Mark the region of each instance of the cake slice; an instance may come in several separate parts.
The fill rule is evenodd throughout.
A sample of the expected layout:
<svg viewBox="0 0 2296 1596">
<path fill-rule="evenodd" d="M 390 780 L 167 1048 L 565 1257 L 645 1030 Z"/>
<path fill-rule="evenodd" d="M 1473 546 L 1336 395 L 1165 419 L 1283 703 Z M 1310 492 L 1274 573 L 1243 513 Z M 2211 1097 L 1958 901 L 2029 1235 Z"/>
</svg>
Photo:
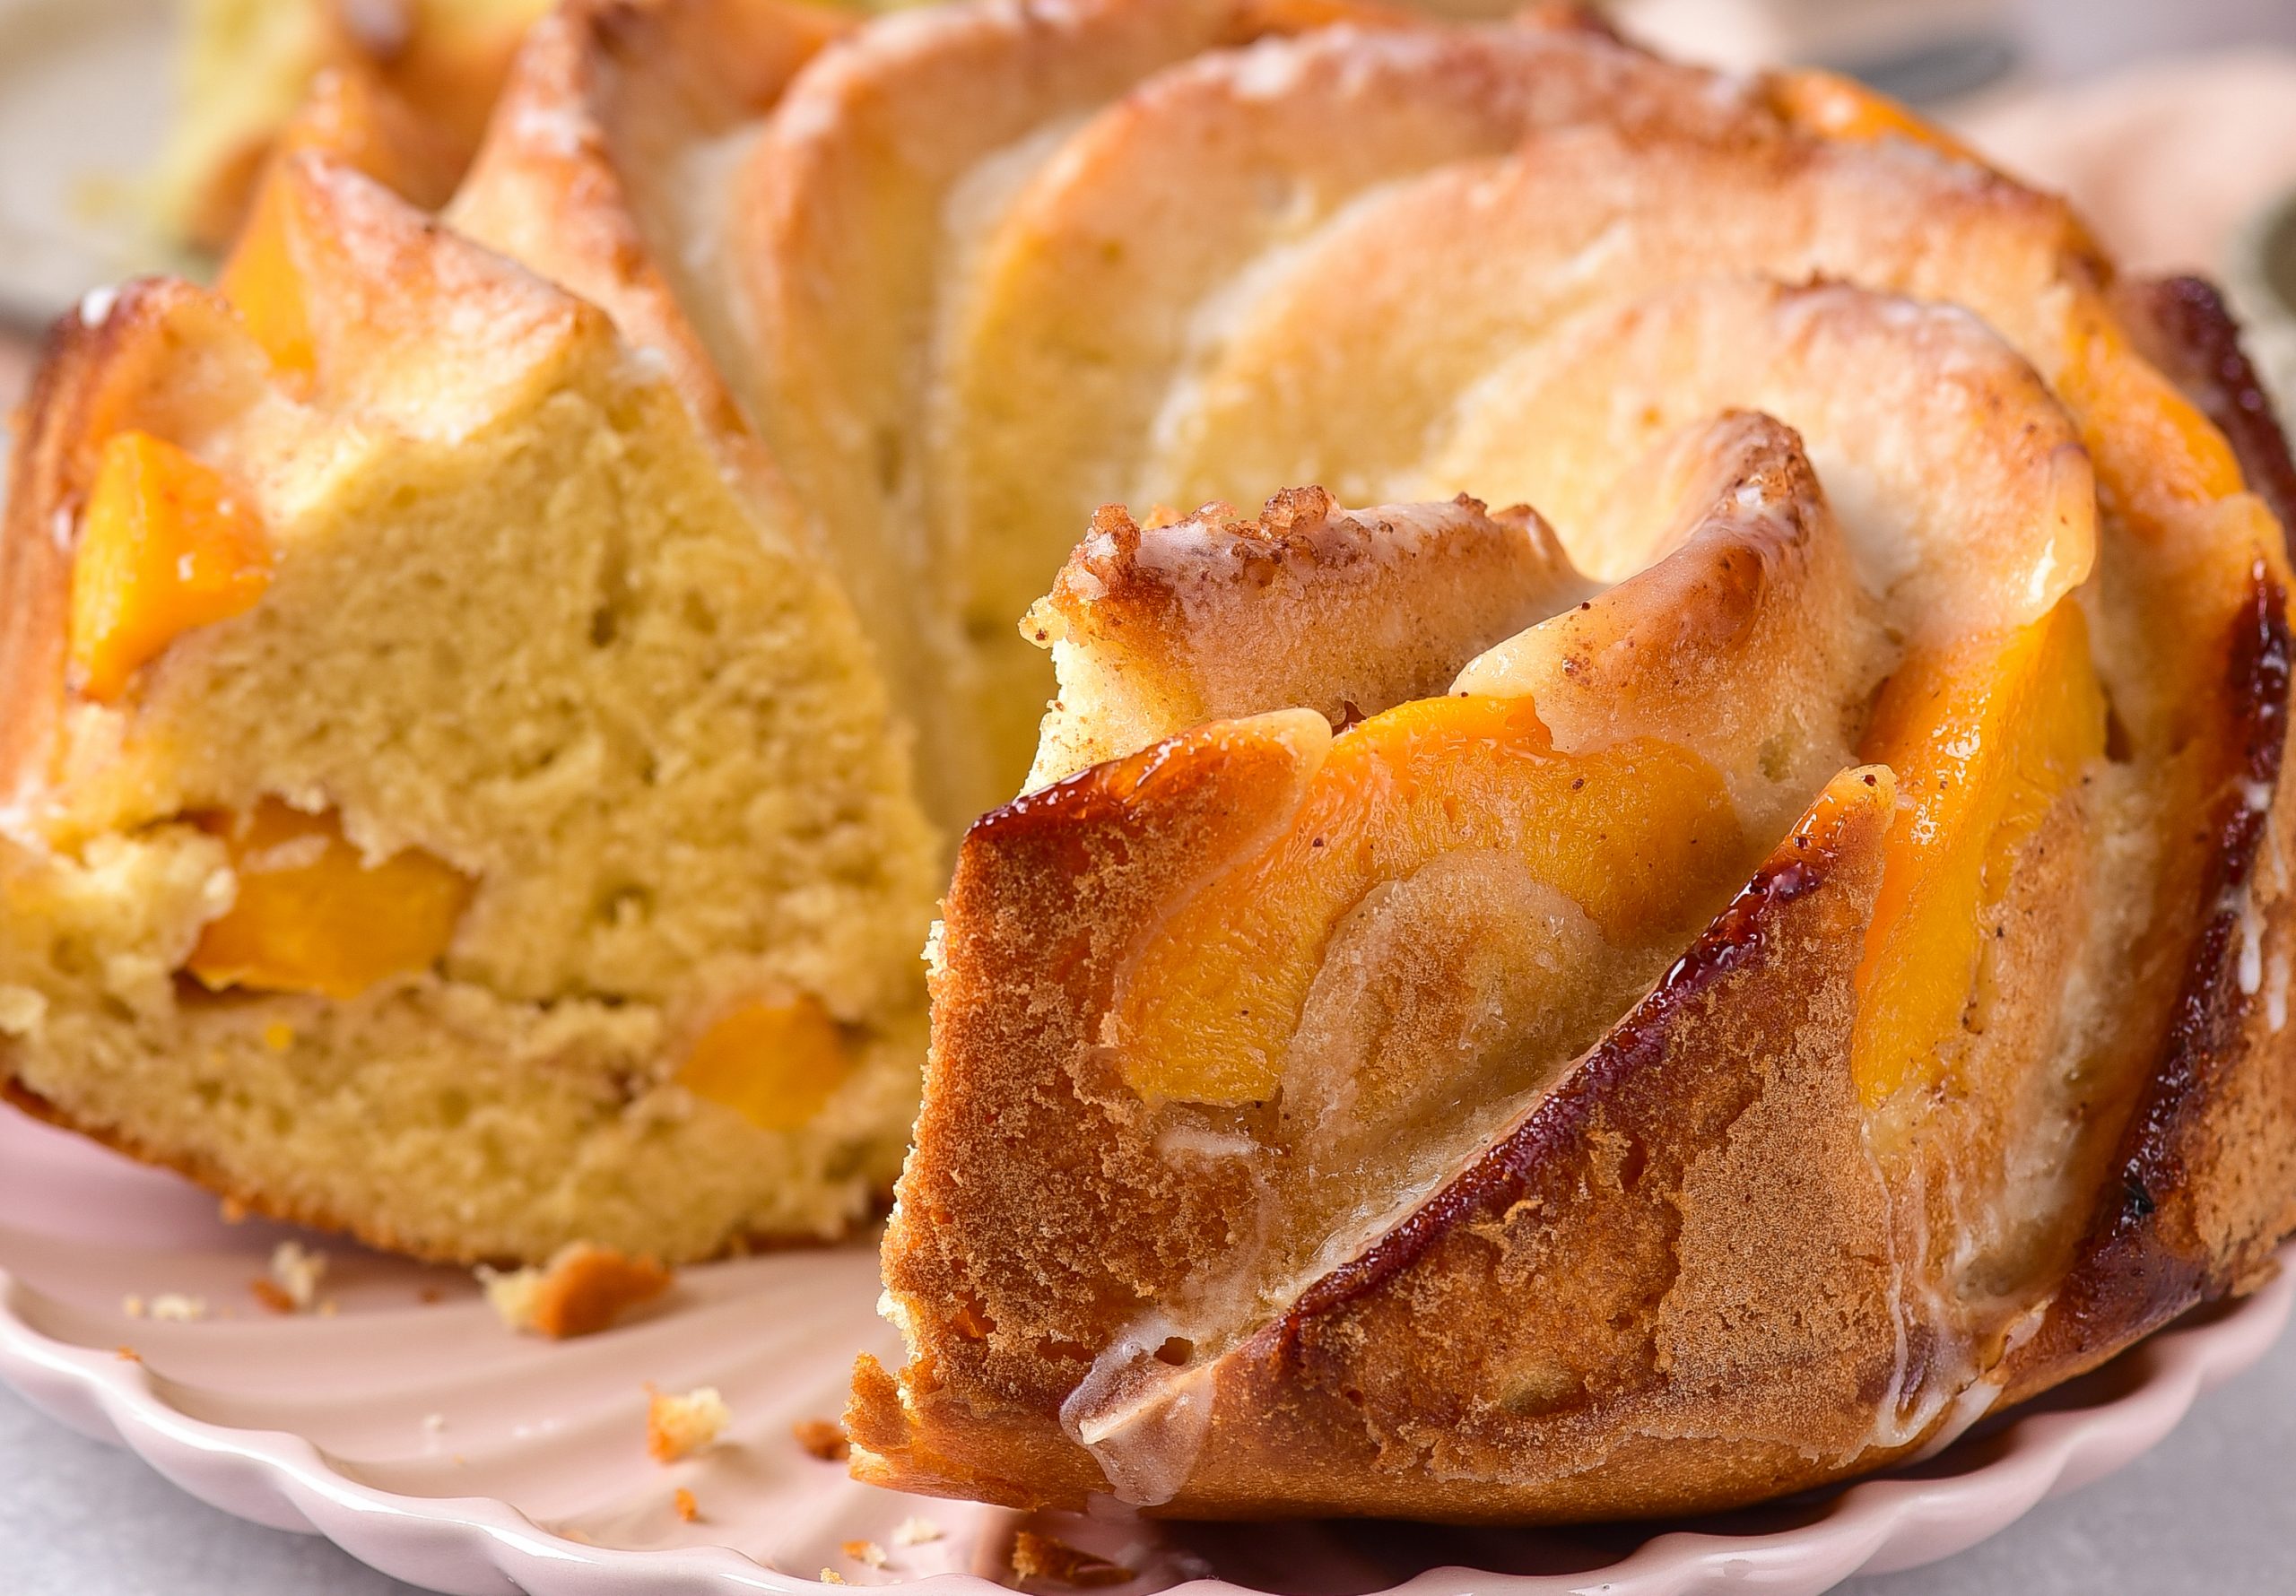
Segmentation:
<svg viewBox="0 0 2296 1596">
<path fill-rule="evenodd" d="M 0 865 L 0 1063 L 19 1101 L 271 1212 L 430 1257 L 541 1261 L 577 1239 L 674 1262 L 756 1237 L 835 1236 L 857 1221 L 898 1164 L 913 1096 L 921 1016 L 913 957 L 935 887 L 935 843 L 910 794 L 904 744 L 850 608 L 771 507 L 727 468 L 658 360 L 624 342 L 603 312 L 442 229 L 352 171 L 307 153 L 276 169 L 263 226 L 226 273 L 230 300 L 179 283 L 135 284 L 60 328 L 19 453 L 5 545 L 0 673 L 14 703 L 0 752 L 8 825 Z"/>
</svg>

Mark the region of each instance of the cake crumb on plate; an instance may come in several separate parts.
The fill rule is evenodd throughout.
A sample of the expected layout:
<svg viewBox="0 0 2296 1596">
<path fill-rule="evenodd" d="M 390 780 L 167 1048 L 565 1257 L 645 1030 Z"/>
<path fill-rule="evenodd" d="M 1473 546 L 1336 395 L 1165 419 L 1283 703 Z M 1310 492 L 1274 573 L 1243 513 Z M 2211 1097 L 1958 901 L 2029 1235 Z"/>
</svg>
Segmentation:
<svg viewBox="0 0 2296 1596">
<path fill-rule="evenodd" d="M 841 1424 L 837 1420 L 817 1418 L 797 1420 L 792 1427 L 792 1434 L 800 1445 L 812 1456 L 823 1462 L 845 1462 L 849 1454 L 849 1443 Z"/>
<path fill-rule="evenodd" d="M 300 1243 L 291 1239 L 281 1241 L 272 1253 L 269 1264 L 269 1279 L 291 1305 L 292 1312 L 310 1312 L 317 1298 L 318 1288 L 327 1271 L 329 1259 L 326 1251 L 305 1248 Z"/>
<path fill-rule="evenodd" d="M 482 1264 L 475 1272 L 491 1306 L 508 1327 L 561 1340 L 604 1330 L 625 1311 L 659 1295 L 671 1283 L 671 1272 L 651 1258 L 636 1258 L 586 1242 L 574 1242 L 559 1250 L 545 1267 L 501 1271 Z"/>
<path fill-rule="evenodd" d="M 673 1462 L 716 1442 L 731 1419 L 730 1410 L 715 1387 L 702 1386 L 681 1395 L 649 1390 L 647 1420 L 647 1447 L 654 1460 L 665 1463 Z"/>
<path fill-rule="evenodd" d="M 1133 1570 L 1054 1538 L 1022 1530 L 1016 1533 L 1011 1561 L 1013 1572 L 1022 1579 L 1034 1579 L 1079 1588 L 1110 1586 L 1127 1583 L 1135 1576 Z"/>
</svg>

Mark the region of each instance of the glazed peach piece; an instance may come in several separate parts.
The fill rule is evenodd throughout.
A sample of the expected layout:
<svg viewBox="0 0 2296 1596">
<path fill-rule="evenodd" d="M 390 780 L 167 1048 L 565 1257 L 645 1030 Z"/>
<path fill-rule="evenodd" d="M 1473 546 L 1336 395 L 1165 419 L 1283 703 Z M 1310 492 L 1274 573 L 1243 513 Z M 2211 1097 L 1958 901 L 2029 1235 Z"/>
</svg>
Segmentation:
<svg viewBox="0 0 2296 1596">
<path fill-rule="evenodd" d="M 1443 854 L 1468 847 L 1500 851 L 1577 909 L 1569 918 L 1618 943 L 1683 938 L 1751 869 L 1746 841 L 1719 772 L 1687 748 L 1639 737 L 1594 754 L 1561 753 L 1530 699 L 1467 697 L 1414 701 L 1357 727 L 1335 744 L 1283 838 L 1266 853 L 1191 900 L 1161 932 L 1153 952 L 1124 984 L 1118 1021 L 1126 1080 L 1144 1096 L 1232 1106 L 1272 1097 L 1290 1037 L 1334 927 L 1375 885 L 1411 878 Z"/>
<path fill-rule="evenodd" d="M 254 510 L 218 473 L 172 443 L 144 431 L 117 433 L 103 444 L 74 560 L 71 585 L 70 653 L 79 690 L 97 702 L 112 703 L 123 696 L 134 673 L 185 631 L 240 615 L 258 601 L 270 581 L 271 555 L 264 526 Z"/>
</svg>

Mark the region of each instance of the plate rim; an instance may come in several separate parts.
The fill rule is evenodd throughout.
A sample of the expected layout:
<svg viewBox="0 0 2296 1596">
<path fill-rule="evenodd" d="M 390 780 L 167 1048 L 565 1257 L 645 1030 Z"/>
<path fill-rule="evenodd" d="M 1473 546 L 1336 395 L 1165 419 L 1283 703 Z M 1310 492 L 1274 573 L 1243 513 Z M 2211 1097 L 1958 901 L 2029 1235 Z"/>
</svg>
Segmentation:
<svg viewBox="0 0 2296 1596">
<path fill-rule="evenodd" d="M 551 1531 L 499 1496 L 414 1496 L 369 1486 L 334 1469 L 316 1446 L 292 1431 L 239 1429 L 192 1417 L 169 1405 L 142 1363 L 46 1335 L 15 1311 L 19 1295 L 35 1289 L 0 1268 L 0 1379 L 48 1417 L 98 1440 L 128 1448 L 178 1488 L 216 1509 L 272 1528 L 323 1535 L 352 1557 L 396 1578 L 457 1596 L 553 1596 L 641 1590 L 710 1596 L 758 1590 L 789 1596 L 821 1591 L 820 1582 L 770 1568 L 729 1547 L 636 1550 L 587 1544 Z M 1751 1535 L 1694 1528 L 1661 1531 L 1607 1567 L 1567 1574 L 1509 1574 L 1448 1566 L 1426 1570 L 1380 1596 L 1552 1596 L 1598 1590 L 1607 1596 L 1685 1596 L 1722 1588 L 1815 1594 L 1858 1573 L 1894 1572 L 1950 1557 L 2002 1531 L 2047 1497 L 2083 1486 L 2129 1462 L 2169 1434 L 2202 1393 L 2256 1364 L 2279 1338 L 2296 1299 L 2296 1244 L 2289 1245 L 2273 1279 L 2205 1321 L 2173 1323 L 2120 1355 L 2142 1362 L 2143 1374 L 2129 1389 L 2092 1406 L 2024 1410 L 1992 1434 L 2001 1455 L 1968 1472 L 1931 1479 L 1882 1476 L 1842 1488 L 1821 1518 Z M 987 1596 L 1011 1589 L 977 1574 L 947 1573 L 891 1583 L 935 1596 Z M 1172 1588 L 1187 1596 L 1260 1596 L 1249 1587 L 1205 1577 Z"/>
</svg>

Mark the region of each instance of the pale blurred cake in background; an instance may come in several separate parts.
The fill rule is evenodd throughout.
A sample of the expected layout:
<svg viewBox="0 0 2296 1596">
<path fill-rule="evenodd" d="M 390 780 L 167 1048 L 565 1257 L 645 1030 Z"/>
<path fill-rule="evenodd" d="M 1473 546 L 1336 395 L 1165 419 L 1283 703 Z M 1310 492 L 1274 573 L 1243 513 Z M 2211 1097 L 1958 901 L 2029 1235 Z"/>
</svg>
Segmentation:
<svg viewBox="0 0 2296 1596">
<path fill-rule="evenodd" d="M 336 68 L 379 99 L 405 108 L 439 150 L 439 192 L 409 196 L 437 203 L 474 151 L 517 41 L 545 4 L 543 0 L 187 0 L 176 121 L 161 168 L 159 205 L 162 223 L 171 235 L 204 250 L 220 250 L 237 230 L 277 133 L 322 70 Z"/>
</svg>

